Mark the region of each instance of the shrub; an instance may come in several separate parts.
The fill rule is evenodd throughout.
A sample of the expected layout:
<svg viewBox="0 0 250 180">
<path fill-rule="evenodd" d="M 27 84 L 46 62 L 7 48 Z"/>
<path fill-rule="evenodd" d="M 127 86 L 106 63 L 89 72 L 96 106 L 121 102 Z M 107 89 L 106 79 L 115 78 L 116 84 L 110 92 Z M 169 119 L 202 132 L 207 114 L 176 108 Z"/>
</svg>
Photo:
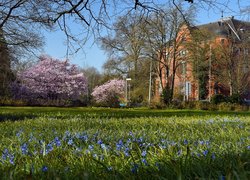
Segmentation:
<svg viewBox="0 0 250 180">
<path fill-rule="evenodd" d="M 169 108 L 178 109 L 183 109 L 184 107 L 184 106 L 181 100 L 177 99 L 174 99 L 168 106 Z"/>
<path fill-rule="evenodd" d="M 216 95 L 212 96 L 211 101 L 212 104 L 218 104 L 224 102 L 226 102 L 226 97 L 224 95 L 220 94 L 214 94 Z"/>
<path fill-rule="evenodd" d="M 0 100 L 0 106 L 23 106 L 28 105 L 26 104 L 28 103 L 23 100 L 14 99 L 7 97 L 1 97 Z"/>
<path fill-rule="evenodd" d="M 166 86 L 163 90 L 162 94 L 162 98 L 163 102 L 167 105 L 168 104 L 170 104 L 172 96 L 171 95 L 171 89 L 167 87 Z"/>
<path fill-rule="evenodd" d="M 100 106 L 113 107 L 119 107 L 121 100 L 124 96 L 124 90 L 125 84 L 123 80 L 114 79 L 112 80 L 107 82 L 102 85 L 95 87 L 91 95 L 92 95 L 94 100 L 96 104 Z"/>
<path fill-rule="evenodd" d="M 183 107 L 186 109 L 195 109 L 195 101 L 183 101 L 182 104 L 183 102 Z"/>
<path fill-rule="evenodd" d="M 220 111 L 234 111 L 235 109 L 235 105 L 237 104 L 234 104 L 226 102 L 223 102 L 219 104 L 218 107 Z"/>
<path fill-rule="evenodd" d="M 227 100 L 228 102 L 232 103 L 243 104 L 243 100 L 240 94 L 233 94 L 233 95 L 228 97 Z"/>
<path fill-rule="evenodd" d="M 210 110 L 211 104 L 207 101 L 196 101 L 195 104 L 195 108 L 201 110 Z"/>
<path fill-rule="evenodd" d="M 164 104 L 162 101 L 154 101 L 154 100 L 150 103 L 149 108 L 152 109 L 162 109 L 166 108 L 165 102 Z"/>
</svg>

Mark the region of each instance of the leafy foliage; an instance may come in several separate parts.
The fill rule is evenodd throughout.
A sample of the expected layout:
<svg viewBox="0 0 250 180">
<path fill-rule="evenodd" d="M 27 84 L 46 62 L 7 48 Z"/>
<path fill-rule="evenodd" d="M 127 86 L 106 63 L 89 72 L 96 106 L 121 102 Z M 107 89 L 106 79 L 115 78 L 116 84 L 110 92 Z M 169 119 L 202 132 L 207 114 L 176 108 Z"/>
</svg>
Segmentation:
<svg viewBox="0 0 250 180">
<path fill-rule="evenodd" d="M 75 65 L 70 65 L 68 61 L 62 61 L 47 57 L 43 56 L 44 57 L 40 57 L 40 61 L 35 65 L 30 68 L 19 74 L 16 82 L 12 84 L 12 90 L 14 95 L 16 99 L 25 99 L 29 101 L 33 101 L 38 102 L 38 99 L 49 100 L 78 100 L 82 98 L 85 94 L 87 90 L 87 83 L 86 79 L 82 73 L 80 73 Z"/>
<path fill-rule="evenodd" d="M 226 97 L 222 94 L 214 94 L 216 95 L 212 96 L 211 101 L 212 104 L 218 104 L 224 102 L 226 102 Z"/>
<path fill-rule="evenodd" d="M 96 103 L 102 106 L 114 107 L 118 107 L 120 102 L 120 99 L 124 97 L 124 92 L 125 84 L 123 80 L 114 79 L 107 82 L 102 85 L 95 87 L 91 95 L 92 95 Z"/>
</svg>

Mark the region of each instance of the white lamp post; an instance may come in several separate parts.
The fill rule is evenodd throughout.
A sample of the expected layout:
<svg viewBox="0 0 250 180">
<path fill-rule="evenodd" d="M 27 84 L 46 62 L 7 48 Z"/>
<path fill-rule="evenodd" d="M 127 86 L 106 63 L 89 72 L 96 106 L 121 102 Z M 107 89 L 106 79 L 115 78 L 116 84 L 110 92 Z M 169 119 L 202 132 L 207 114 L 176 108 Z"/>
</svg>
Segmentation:
<svg viewBox="0 0 250 180">
<path fill-rule="evenodd" d="M 128 82 L 127 81 L 131 81 L 131 78 L 126 78 L 126 103 L 128 102 L 128 88 L 127 90 Z M 130 92 L 129 91 L 129 93 L 130 93 Z"/>
</svg>

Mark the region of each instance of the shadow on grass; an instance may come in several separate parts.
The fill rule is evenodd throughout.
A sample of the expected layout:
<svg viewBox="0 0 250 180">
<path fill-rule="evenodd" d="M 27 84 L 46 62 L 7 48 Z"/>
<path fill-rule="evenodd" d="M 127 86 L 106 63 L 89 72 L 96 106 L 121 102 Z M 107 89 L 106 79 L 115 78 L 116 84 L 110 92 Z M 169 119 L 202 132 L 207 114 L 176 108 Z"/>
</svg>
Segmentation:
<svg viewBox="0 0 250 180">
<path fill-rule="evenodd" d="M 213 111 L 191 110 L 173 110 L 169 109 L 165 110 L 153 110 L 145 108 L 131 109 L 97 108 L 67 108 L 45 107 L 0 107 L 0 122 L 8 120 L 15 121 L 27 119 L 33 119 L 40 116 L 53 117 L 60 119 L 72 118 L 76 116 L 82 118 L 97 118 L 95 117 L 102 118 L 117 118 L 121 119 L 126 118 L 131 118 L 154 117 L 174 117 L 172 116 L 181 117 L 207 116 L 211 115 L 216 116 L 216 115 L 223 116 L 250 116 L 250 111 L 240 112 L 232 111 L 228 112 L 222 111 Z"/>
<path fill-rule="evenodd" d="M 9 121 L 19 121 L 27 119 L 34 119 L 38 116 L 30 114 L 29 114 L 0 114 L 0 122 Z"/>
</svg>

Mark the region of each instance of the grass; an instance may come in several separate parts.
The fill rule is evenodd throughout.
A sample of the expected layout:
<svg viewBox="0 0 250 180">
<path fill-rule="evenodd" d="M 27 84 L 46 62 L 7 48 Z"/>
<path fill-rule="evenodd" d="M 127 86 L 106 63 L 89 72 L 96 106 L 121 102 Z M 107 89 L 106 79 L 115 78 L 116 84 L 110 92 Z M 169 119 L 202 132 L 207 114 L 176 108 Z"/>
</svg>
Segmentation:
<svg viewBox="0 0 250 180">
<path fill-rule="evenodd" d="M 25 178 L 40 179 L 112 179 L 204 179 L 250 179 L 250 112 L 220 112 L 177 110 L 120 109 L 90 108 L 71 108 L 9 107 L 0 107 L 0 139 L 1 143 L 0 150 L 0 176 L 4 179 L 21 179 Z"/>
</svg>

